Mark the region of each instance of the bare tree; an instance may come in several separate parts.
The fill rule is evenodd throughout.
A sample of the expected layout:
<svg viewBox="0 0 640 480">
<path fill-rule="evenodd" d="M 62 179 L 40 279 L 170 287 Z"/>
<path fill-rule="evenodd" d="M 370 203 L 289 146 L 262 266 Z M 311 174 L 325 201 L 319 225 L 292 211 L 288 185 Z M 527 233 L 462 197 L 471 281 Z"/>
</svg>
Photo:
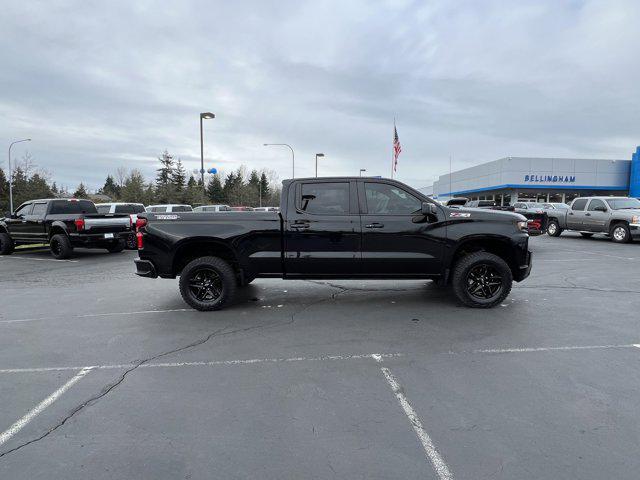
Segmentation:
<svg viewBox="0 0 640 480">
<path fill-rule="evenodd" d="M 125 166 L 121 166 L 117 168 L 116 173 L 116 178 L 118 186 L 121 188 L 123 187 L 128 176 L 128 170 Z"/>
</svg>

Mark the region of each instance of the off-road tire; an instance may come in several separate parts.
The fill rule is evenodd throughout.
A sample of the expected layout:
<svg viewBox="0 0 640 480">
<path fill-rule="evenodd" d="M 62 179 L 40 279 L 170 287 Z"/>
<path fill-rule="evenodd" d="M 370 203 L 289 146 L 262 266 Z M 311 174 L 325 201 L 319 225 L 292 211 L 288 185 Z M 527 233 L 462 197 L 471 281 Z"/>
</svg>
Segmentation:
<svg viewBox="0 0 640 480">
<path fill-rule="evenodd" d="M 547 227 L 547 234 L 550 236 L 555 237 L 559 237 L 563 231 L 560 227 L 558 222 L 554 219 L 550 220 L 549 221 Z"/>
<path fill-rule="evenodd" d="M 497 255 L 486 252 L 475 252 L 461 258 L 455 265 L 452 276 L 452 284 L 454 293 L 459 300 L 467 306 L 474 308 L 491 308 L 501 303 L 510 293 L 512 286 L 513 278 L 511 270 L 506 262 Z M 472 285 L 475 284 L 471 278 L 470 274 L 475 274 L 478 269 L 482 269 L 482 267 L 486 267 L 486 271 L 495 273 L 487 277 L 494 282 L 498 281 L 501 282 L 494 287 L 498 287 L 495 293 L 485 298 L 480 298 L 470 292 Z M 487 284 L 488 292 L 490 292 L 491 287 Z M 484 293 L 484 286 L 482 290 Z"/>
<path fill-rule="evenodd" d="M 67 235 L 63 234 L 57 234 L 52 236 L 50 240 L 50 250 L 53 257 L 57 259 L 67 259 L 71 257 L 73 253 L 73 248 L 69 239 Z"/>
<path fill-rule="evenodd" d="M 221 258 L 210 256 L 196 259 L 187 264 L 181 272 L 179 284 L 180 292 L 184 301 L 193 308 L 200 311 L 210 311 L 222 309 L 234 298 L 237 286 L 236 274 L 230 265 Z M 213 280 L 214 285 L 205 286 L 208 274 L 213 274 Z M 199 298 L 194 291 L 202 293 L 204 288 L 205 297 L 211 294 L 213 298 Z M 213 294 L 219 289 L 219 295 Z M 199 272 L 203 275 L 199 278 Z"/>
<path fill-rule="evenodd" d="M 10 255 L 14 250 L 14 243 L 11 237 L 6 233 L 2 232 L 0 235 L 0 255 Z"/>
<path fill-rule="evenodd" d="M 619 223 L 612 226 L 610 232 L 610 236 L 612 241 L 616 243 L 629 243 L 631 240 L 631 234 L 628 225 L 623 223 Z"/>
</svg>

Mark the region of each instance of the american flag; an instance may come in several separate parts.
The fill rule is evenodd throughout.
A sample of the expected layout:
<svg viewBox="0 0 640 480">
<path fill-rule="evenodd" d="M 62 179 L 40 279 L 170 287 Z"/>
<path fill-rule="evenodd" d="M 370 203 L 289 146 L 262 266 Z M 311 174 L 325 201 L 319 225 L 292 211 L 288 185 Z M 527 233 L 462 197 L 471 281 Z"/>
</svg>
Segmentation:
<svg viewBox="0 0 640 480">
<path fill-rule="evenodd" d="M 397 129 L 394 121 L 394 139 L 393 143 L 394 159 L 393 169 L 395 173 L 397 170 L 398 157 L 402 150 L 398 135 Z"/>
</svg>

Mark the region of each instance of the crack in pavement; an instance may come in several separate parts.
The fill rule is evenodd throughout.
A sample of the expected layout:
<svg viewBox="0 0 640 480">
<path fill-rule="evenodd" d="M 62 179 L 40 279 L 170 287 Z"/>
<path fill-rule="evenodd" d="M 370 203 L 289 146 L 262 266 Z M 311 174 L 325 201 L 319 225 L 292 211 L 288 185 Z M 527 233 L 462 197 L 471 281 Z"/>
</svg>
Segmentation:
<svg viewBox="0 0 640 480">
<path fill-rule="evenodd" d="M 23 443 L 9 450 L 0 453 L 1 458 L 24 447 L 43 439 L 65 424 L 69 420 L 86 407 L 92 405 L 115 389 L 124 381 L 128 374 L 140 367 L 140 366 L 157 359 L 163 357 L 205 344 L 207 342 L 214 337 L 242 332 L 264 327 L 264 325 L 260 325 L 224 332 L 230 325 L 230 323 L 198 340 L 187 345 L 157 354 L 136 362 L 121 375 L 118 380 L 107 386 L 98 394 L 85 401 L 76 407 L 54 426 L 38 437 Z M 291 322 L 282 322 L 279 324 L 270 325 L 269 327 L 285 324 Z"/>
</svg>

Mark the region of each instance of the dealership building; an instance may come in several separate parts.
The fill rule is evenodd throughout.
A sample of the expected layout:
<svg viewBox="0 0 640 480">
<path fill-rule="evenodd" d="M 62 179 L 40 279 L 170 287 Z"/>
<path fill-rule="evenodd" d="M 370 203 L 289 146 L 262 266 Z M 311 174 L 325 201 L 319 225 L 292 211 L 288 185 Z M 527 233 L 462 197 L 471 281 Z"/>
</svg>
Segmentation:
<svg viewBox="0 0 640 480">
<path fill-rule="evenodd" d="M 640 197 L 640 146 L 630 159 L 600 159 L 509 157 L 503 158 L 440 176 L 433 186 L 419 190 L 442 202 L 454 197 L 466 197 L 473 200 L 493 200 L 502 205 L 508 205 L 520 200 L 546 202 L 560 202 L 567 203 L 579 196 L 603 195 Z"/>
</svg>

